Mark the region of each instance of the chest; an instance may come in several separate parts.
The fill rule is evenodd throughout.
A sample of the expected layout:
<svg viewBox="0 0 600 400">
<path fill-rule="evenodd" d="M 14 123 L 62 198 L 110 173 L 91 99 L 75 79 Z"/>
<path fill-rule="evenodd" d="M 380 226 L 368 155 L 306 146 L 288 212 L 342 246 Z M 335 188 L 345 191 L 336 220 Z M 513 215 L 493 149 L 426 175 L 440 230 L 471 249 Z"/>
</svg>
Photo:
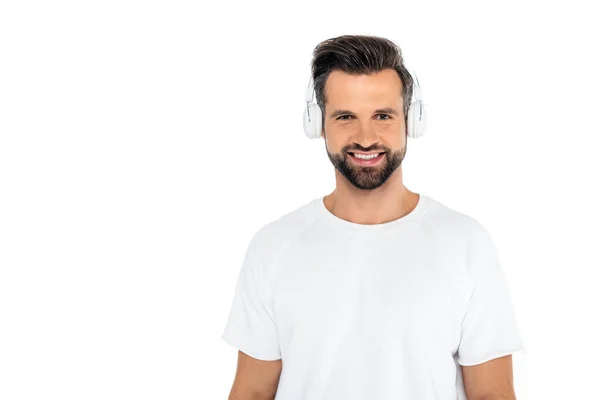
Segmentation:
<svg viewBox="0 0 600 400">
<path fill-rule="evenodd" d="M 407 346 L 425 342 L 437 345 L 446 350 L 452 350 L 456 347 L 460 334 L 460 325 L 465 306 L 464 281 L 460 271 L 459 260 L 450 252 L 444 252 L 434 246 L 430 247 L 408 237 L 385 241 L 300 243 L 290 249 L 280 258 L 280 271 L 274 293 L 274 312 L 282 345 L 291 345 L 293 340 L 329 343 L 345 341 L 354 345 L 395 340 Z"/>
</svg>

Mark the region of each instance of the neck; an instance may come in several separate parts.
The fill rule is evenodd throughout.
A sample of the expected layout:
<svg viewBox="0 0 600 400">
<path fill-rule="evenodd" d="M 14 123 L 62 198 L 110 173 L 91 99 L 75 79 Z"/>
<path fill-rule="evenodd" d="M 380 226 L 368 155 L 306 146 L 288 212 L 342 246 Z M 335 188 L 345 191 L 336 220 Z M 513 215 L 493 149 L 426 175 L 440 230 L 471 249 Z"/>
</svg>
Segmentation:
<svg viewBox="0 0 600 400">
<path fill-rule="evenodd" d="M 409 190 L 404 186 L 402 178 L 402 170 L 401 165 L 382 186 L 373 190 L 360 190 L 353 186 L 336 169 L 336 187 L 334 191 L 324 197 L 324 205 L 331 213 L 342 219 L 359 224 L 379 224 L 389 222 L 401 218 L 411 212 L 416 206 L 419 200 L 419 195 Z"/>
</svg>

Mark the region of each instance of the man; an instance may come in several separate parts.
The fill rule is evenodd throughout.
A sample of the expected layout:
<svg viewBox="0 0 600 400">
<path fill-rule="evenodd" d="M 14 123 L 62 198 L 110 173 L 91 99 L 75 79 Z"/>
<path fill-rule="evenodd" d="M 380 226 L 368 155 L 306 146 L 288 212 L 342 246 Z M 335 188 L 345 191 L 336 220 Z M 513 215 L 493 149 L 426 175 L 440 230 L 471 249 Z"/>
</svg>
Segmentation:
<svg viewBox="0 0 600 400">
<path fill-rule="evenodd" d="M 413 91 L 413 78 L 404 66 L 400 50 L 393 42 L 379 37 L 346 35 L 321 42 L 314 51 L 312 74 L 317 102 L 322 113 L 321 134 L 329 157 L 335 168 L 336 187 L 329 195 L 319 197 L 259 229 L 250 242 L 240 272 L 227 325 L 222 338 L 238 349 L 238 367 L 229 399 L 326 400 L 398 400 L 515 399 L 511 354 L 524 349 L 517 327 L 508 290 L 491 235 L 477 220 L 447 207 L 428 195 L 412 192 L 403 185 L 401 166 L 407 143 L 407 117 Z"/>
</svg>

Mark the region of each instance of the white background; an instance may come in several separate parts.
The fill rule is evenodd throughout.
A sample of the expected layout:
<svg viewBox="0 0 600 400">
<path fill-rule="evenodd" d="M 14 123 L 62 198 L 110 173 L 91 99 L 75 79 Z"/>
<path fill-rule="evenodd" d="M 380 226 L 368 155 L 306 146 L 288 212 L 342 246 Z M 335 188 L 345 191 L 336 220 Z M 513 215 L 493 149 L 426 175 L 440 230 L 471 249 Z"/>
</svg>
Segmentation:
<svg viewBox="0 0 600 400">
<path fill-rule="evenodd" d="M 416 70 L 429 108 L 430 122 L 424 138 L 409 141 L 403 169 L 406 186 L 480 220 L 494 237 L 507 276 L 519 324 L 528 352 L 513 356 L 518 399 L 577 399 L 597 396 L 600 351 L 598 317 L 599 222 L 598 161 L 600 66 L 597 56 L 598 21 L 585 1 L 519 1 L 494 2 L 273 2 L 230 2 L 208 5 L 195 1 L 1 2 L 0 9 L 0 399 L 226 399 L 233 381 L 237 352 L 220 339 L 232 301 L 235 282 L 248 241 L 260 226 L 333 189 L 333 170 L 321 141 L 304 138 L 301 118 L 312 50 L 322 40 L 343 34 L 374 34 L 394 40 L 403 50 L 408 65 Z"/>
</svg>

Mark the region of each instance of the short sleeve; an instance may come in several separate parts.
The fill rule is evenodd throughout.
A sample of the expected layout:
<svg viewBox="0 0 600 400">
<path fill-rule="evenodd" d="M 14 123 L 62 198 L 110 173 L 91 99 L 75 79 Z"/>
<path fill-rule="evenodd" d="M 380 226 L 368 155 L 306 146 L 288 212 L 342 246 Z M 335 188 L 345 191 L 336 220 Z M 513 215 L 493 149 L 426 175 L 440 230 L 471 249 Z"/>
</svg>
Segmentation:
<svg viewBox="0 0 600 400">
<path fill-rule="evenodd" d="M 476 365 L 490 360 L 517 352 L 526 352 L 517 326 L 509 291 L 505 277 L 494 242 L 488 232 L 478 221 L 470 238 L 467 248 L 467 267 L 472 283 L 472 290 L 461 327 L 461 336 L 458 348 L 458 364 L 465 366 Z"/>
<path fill-rule="evenodd" d="M 221 337 L 224 341 L 241 351 L 254 358 L 267 361 L 280 359 L 281 357 L 275 324 L 272 311 L 269 307 L 267 291 L 267 275 L 264 265 L 259 258 L 256 249 L 256 235 L 248 246 L 238 277 L 229 315 L 224 332 Z"/>
</svg>

